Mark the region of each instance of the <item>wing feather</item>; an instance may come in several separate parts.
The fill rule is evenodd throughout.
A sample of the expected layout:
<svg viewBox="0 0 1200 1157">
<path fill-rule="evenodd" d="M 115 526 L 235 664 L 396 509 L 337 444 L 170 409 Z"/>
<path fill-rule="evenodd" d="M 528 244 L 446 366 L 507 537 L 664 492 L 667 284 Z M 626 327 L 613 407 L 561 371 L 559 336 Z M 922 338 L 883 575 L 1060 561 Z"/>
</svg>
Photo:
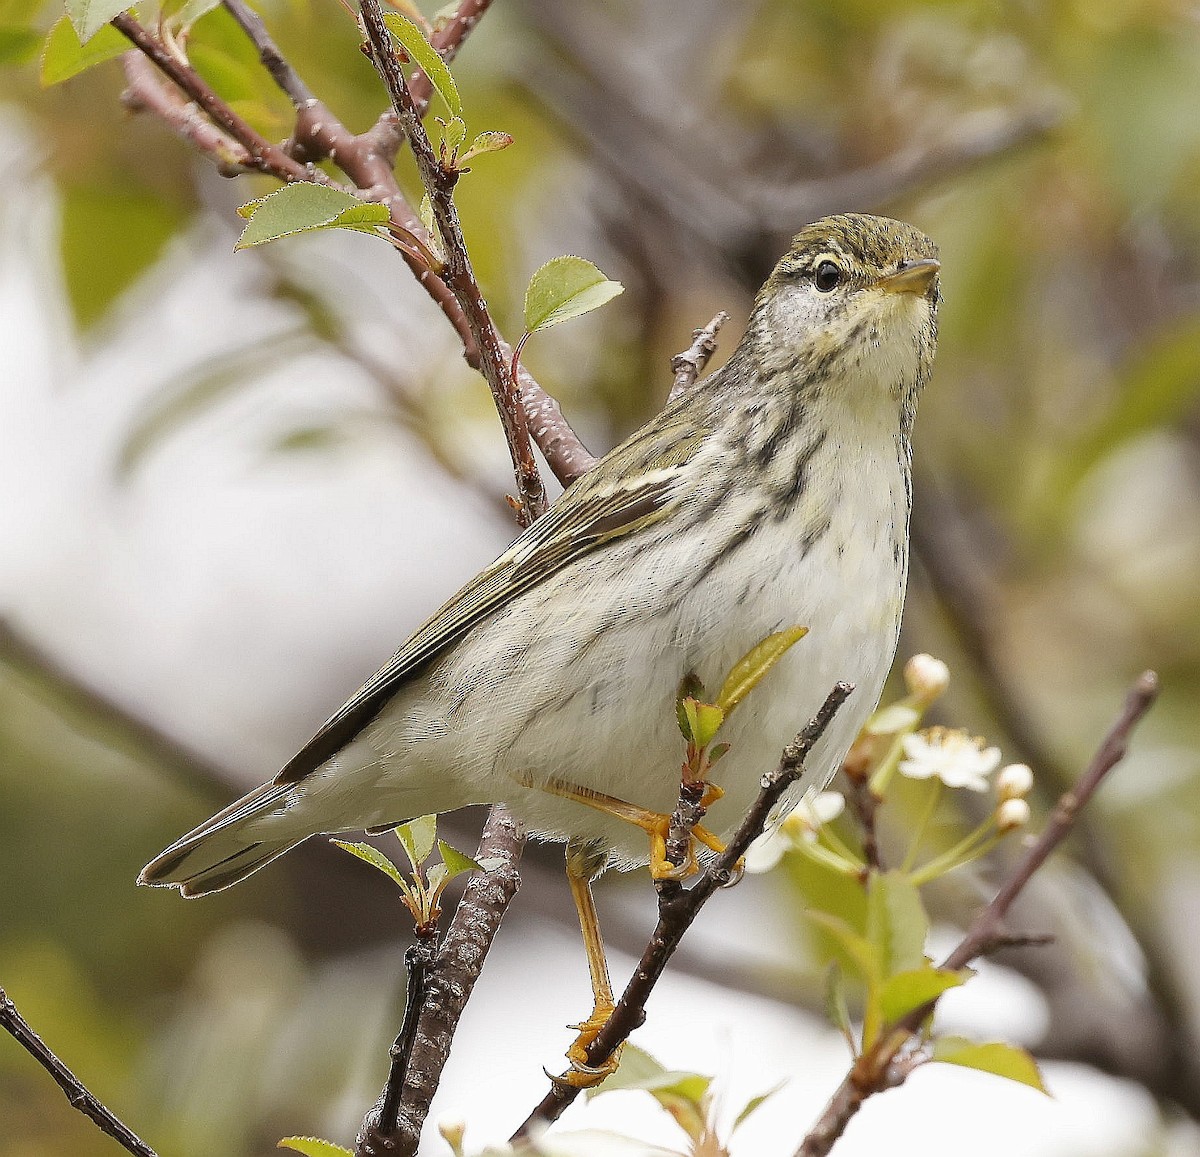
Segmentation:
<svg viewBox="0 0 1200 1157">
<path fill-rule="evenodd" d="M 461 589 L 413 634 L 389 662 L 373 675 L 278 774 L 275 784 L 296 783 L 343 748 L 373 720 L 402 684 L 488 615 L 604 543 L 633 534 L 660 520 L 674 504 L 674 487 L 681 469 L 702 441 L 704 432 L 688 427 L 668 443 L 667 449 L 651 456 L 645 450 L 649 429 L 640 431 L 610 454 L 614 466 L 630 468 L 625 481 L 605 482 L 589 474 L 570 487 L 546 515 L 531 525 L 498 560 Z M 661 438 L 650 443 L 663 446 Z"/>
</svg>

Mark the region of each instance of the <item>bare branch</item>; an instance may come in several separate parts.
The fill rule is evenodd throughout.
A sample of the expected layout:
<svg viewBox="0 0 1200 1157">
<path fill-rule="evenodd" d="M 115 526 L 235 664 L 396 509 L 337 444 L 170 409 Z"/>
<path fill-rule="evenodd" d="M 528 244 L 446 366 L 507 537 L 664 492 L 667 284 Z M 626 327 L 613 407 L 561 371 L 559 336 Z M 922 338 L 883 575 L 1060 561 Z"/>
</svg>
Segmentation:
<svg viewBox="0 0 1200 1157">
<path fill-rule="evenodd" d="M 1129 692 L 1122 711 L 1076 785 L 1061 796 L 1047 826 L 988 905 L 977 916 L 963 940 L 940 966 L 951 971 L 961 969 L 1005 939 L 1004 921 L 1011 906 L 1034 875 L 1070 833 L 1080 810 L 1087 804 L 1106 775 L 1124 758 L 1132 731 L 1154 703 L 1159 691 L 1158 677 L 1149 670 L 1141 675 Z M 914 1010 L 884 1032 L 874 1046 L 860 1056 L 797 1151 L 795 1157 L 825 1157 L 867 1097 L 903 1082 L 908 1069 L 895 1063 L 936 1006 L 936 999 Z"/>
<path fill-rule="evenodd" d="M 668 403 L 673 401 L 693 385 L 703 372 L 717 348 L 716 334 L 729 319 L 728 313 L 721 311 L 704 327 L 693 331 L 693 342 L 687 349 L 674 357 L 671 362 L 671 368 L 676 376 L 668 398 Z"/>
<path fill-rule="evenodd" d="M 194 101 L 184 99 L 177 89 L 164 84 L 145 55 L 137 50 L 129 50 L 121 58 L 127 86 L 121 101 L 130 112 L 151 112 L 168 125 L 179 137 L 214 159 L 218 170 L 222 175 L 233 176 L 252 167 L 251 156 L 244 147 L 210 121 Z"/>
<path fill-rule="evenodd" d="M 194 69 L 182 61 L 127 12 L 113 18 L 112 25 L 123 34 L 165 75 L 193 100 L 218 128 L 241 145 L 247 151 L 249 167 L 287 181 L 317 181 L 333 184 L 320 170 L 302 164 L 265 139 L 231 108 Z"/>
<path fill-rule="evenodd" d="M 257 50 L 264 65 L 278 86 L 289 98 L 298 111 L 316 100 L 310 89 L 283 55 L 269 34 L 260 16 L 242 0 L 223 0 L 223 5 L 246 34 Z"/>
<path fill-rule="evenodd" d="M 705 903 L 718 888 L 728 886 L 741 877 L 738 862 L 754 839 L 761 834 L 776 803 L 803 772 L 803 763 L 853 688 L 849 683 L 837 683 L 814 718 L 784 750 L 777 767 L 763 776 L 762 790 L 723 853 L 699 874 L 694 884 L 688 889 L 669 881 L 660 886 L 658 921 L 643 955 L 607 1022 L 587 1048 L 587 1063 L 591 1068 L 603 1065 L 645 1019 L 645 1005 L 682 938 Z M 581 1091 L 560 1078 L 552 1081 L 552 1087 L 514 1135 L 513 1141 L 526 1137 L 535 1129 L 556 1120 Z"/>
<path fill-rule="evenodd" d="M 7 1032 L 48 1071 L 67 1097 L 70 1104 L 94 1122 L 102 1132 L 116 1140 L 126 1151 L 138 1157 L 158 1157 L 153 1150 L 129 1129 L 99 1100 L 49 1048 L 22 1017 L 7 994 L 0 987 L 0 1027 Z"/>
<path fill-rule="evenodd" d="M 425 996 L 417 1016 L 407 1065 L 398 1074 L 394 1066 L 385 1092 L 364 1121 L 356 1146 L 356 1157 L 378 1157 L 383 1154 L 411 1157 L 416 1153 L 422 1129 L 448 1057 L 455 1030 L 502 919 L 520 883 L 517 867 L 525 838 L 514 816 L 499 804 L 489 814 L 475 858 L 490 865 L 487 872 L 474 874 L 424 981 Z M 381 1110 L 389 1098 L 397 1104 L 394 1126 L 384 1126 Z"/>
</svg>

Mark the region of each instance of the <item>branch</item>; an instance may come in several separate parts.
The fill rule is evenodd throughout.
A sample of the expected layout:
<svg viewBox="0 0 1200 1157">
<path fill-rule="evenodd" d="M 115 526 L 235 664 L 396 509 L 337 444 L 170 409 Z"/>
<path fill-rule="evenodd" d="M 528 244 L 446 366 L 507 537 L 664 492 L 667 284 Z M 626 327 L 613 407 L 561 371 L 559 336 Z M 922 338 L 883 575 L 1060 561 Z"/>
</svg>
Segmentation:
<svg viewBox="0 0 1200 1157">
<path fill-rule="evenodd" d="M 332 184 L 329 178 L 315 168 L 302 164 L 265 139 L 231 108 L 192 67 L 181 60 L 158 39 L 129 14 L 125 13 L 113 18 L 112 25 L 129 39 L 149 60 L 196 104 L 220 130 L 239 143 L 248 152 L 248 167 L 286 181 L 315 181 Z"/>
<path fill-rule="evenodd" d="M 1004 921 L 1011 906 L 1034 875 L 1071 832 L 1079 811 L 1087 804 L 1106 775 L 1124 758 L 1132 731 L 1154 703 L 1159 689 L 1157 674 L 1147 670 L 1132 686 L 1122 711 L 1074 788 L 1062 794 L 1043 833 L 1024 855 L 1011 876 L 973 922 L 966 936 L 940 966 L 948 970 L 960 970 L 1005 938 Z M 796 1157 L 825 1157 L 868 1097 L 903 1082 L 912 1066 L 900 1062 L 902 1052 L 938 1005 L 936 999 L 912 1011 L 884 1032 L 871 1049 L 859 1057 L 832 1097 L 823 1114 L 796 1152 Z"/>
<path fill-rule="evenodd" d="M 448 64 L 453 60 L 462 44 L 490 6 L 493 0 L 461 0 L 454 14 L 442 28 L 431 36 L 430 42 Z M 395 109 L 387 109 L 378 119 L 375 125 L 363 137 L 369 141 L 372 148 L 385 158 L 389 165 L 394 162 L 405 137 Z M 423 71 L 417 68 L 407 83 L 419 116 L 425 116 L 432 93 L 432 85 Z"/>
<path fill-rule="evenodd" d="M 0 987 L 0 1027 L 6 1031 L 49 1072 L 66 1096 L 70 1104 L 94 1122 L 102 1132 L 116 1140 L 126 1151 L 138 1157 L 157 1157 L 154 1151 L 130 1130 L 93 1094 L 87 1089 L 71 1071 L 45 1044 L 22 1017 L 7 994 Z"/>
<path fill-rule="evenodd" d="M 479 353 L 480 370 L 492 391 L 513 463 L 521 523 L 526 526 L 545 511 L 547 504 L 544 486 L 533 455 L 525 413 L 502 350 L 500 340 L 474 275 L 452 195 L 460 172 L 439 160 L 427 135 L 391 43 L 378 0 L 363 0 L 361 11 L 374 65 L 385 82 L 400 124 L 408 139 L 445 248 L 446 264 L 440 275 L 459 301 Z"/>
<path fill-rule="evenodd" d="M 499 804 L 489 812 L 476 857 L 479 862 L 488 862 L 489 871 L 472 875 L 450 927 L 424 979 L 424 996 L 411 1037 L 411 1049 L 406 1066 L 393 1066 L 383 1095 L 364 1120 L 356 1144 L 356 1157 L 378 1157 L 383 1154 L 414 1157 L 427 1114 L 449 1054 L 453 1036 L 503 916 L 520 883 L 517 866 L 525 838 L 513 814 Z M 387 1125 L 381 1112 L 385 1105 L 396 1104 L 394 1123 Z"/>
<path fill-rule="evenodd" d="M 722 854 L 699 874 L 694 884 L 687 889 L 667 881 L 659 890 L 659 918 L 643 955 L 607 1022 L 587 1049 L 587 1066 L 596 1068 L 604 1064 L 645 1020 L 645 1005 L 682 938 L 705 903 L 718 888 L 728 886 L 740 877 L 738 862 L 754 839 L 763 832 L 772 811 L 789 787 L 797 781 L 804 770 L 803 763 L 853 689 L 851 684 L 837 683 L 813 719 L 784 750 L 778 766 L 763 777 L 762 790 Z M 533 1130 L 556 1120 L 581 1091 L 560 1078 L 553 1080 L 551 1089 L 514 1135 L 512 1141 L 528 1137 Z"/>
<path fill-rule="evenodd" d="M 727 313 L 720 311 L 706 326 L 693 332 L 693 342 L 686 350 L 672 358 L 671 368 L 675 375 L 674 382 L 667 400 L 669 404 L 691 387 L 703 372 L 717 348 L 716 335 L 729 318 Z"/>
<path fill-rule="evenodd" d="M 151 112 L 167 124 L 178 136 L 215 160 L 218 170 L 222 175 L 231 176 L 252 167 L 251 156 L 244 147 L 206 118 L 194 101 L 185 100 L 176 89 L 164 84 L 145 55 L 138 50 L 130 50 L 121 57 L 127 88 L 120 99 L 129 112 Z"/>
</svg>

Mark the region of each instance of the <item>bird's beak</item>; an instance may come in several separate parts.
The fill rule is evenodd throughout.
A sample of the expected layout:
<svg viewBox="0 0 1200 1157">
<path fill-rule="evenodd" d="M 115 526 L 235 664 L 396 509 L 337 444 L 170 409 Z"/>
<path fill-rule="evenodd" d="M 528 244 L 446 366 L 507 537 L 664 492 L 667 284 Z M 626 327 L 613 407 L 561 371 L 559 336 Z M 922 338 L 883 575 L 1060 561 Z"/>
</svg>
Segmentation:
<svg viewBox="0 0 1200 1157">
<path fill-rule="evenodd" d="M 876 286 L 888 292 L 899 293 L 909 293 L 921 295 L 927 291 L 940 269 L 940 263 L 933 259 L 923 259 L 903 265 L 897 272 L 883 276 L 876 281 Z"/>
</svg>

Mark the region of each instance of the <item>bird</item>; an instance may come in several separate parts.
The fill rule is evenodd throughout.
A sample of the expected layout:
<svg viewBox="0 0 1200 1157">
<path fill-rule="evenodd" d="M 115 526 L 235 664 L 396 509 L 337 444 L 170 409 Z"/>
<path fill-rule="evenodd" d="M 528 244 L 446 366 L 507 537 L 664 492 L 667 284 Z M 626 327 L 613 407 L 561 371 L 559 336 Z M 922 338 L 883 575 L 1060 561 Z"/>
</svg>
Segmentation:
<svg viewBox="0 0 1200 1157">
<path fill-rule="evenodd" d="M 866 214 L 837 214 L 804 225 L 757 294 L 743 336 L 723 367 L 688 388 L 578 479 L 493 562 L 438 609 L 274 777 L 175 842 L 143 868 L 138 881 L 198 897 L 234 885 L 312 835 L 391 826 L 470 805 L 504 803 L 534 838 L 563 843 L 596 985 L 598 930 L 589 931 L 590 881 L 606 869 L 643 866 L 651 858 L 645 832 L 617 810 L 588 801 L 618 800 L 643 815 L 668 815 L 678 800 L 682 751 L 675 700 L 685 678 L 716 687 L 739 659 L 774 631 L 808 628 L 721 730 L 729 750 L 711 771 L 714 794 L 705 822 L 719 840 L 734 831 L 782 749 L 839 680 L 857 688 L 815 747 L 789 802 L 829 781 L 880 696 L 897 645 L 907 577 L 913 423 L 919 394 L 931 374 L 936 345 L 940 263 L 936 244 L 912 225 Z M 599 986 L 595 1022 L 607 997 Z"/>
</svg>

